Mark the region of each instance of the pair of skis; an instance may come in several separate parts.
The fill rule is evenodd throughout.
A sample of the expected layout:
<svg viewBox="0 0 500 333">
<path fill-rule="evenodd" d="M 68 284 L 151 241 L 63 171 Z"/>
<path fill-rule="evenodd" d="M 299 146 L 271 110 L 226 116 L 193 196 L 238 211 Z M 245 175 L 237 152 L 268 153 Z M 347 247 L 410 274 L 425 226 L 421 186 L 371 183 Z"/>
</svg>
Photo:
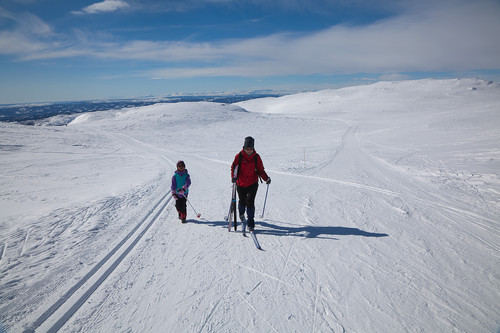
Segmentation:
<svg viewBox="0 0 500 333">
<path fill-rule="evenodd" d="M 225 219 L 228 223 L 228 231 L 231 232 L 231 226 L 233 225 L 235 231 L 237 231 L 236 196 L 236 183 L 233 183 L 232 188 L 232 194 L 230 206 L 228 214 Z M 254 231 L 250 231 L 251 237 L 257 249 L 262 250 L 262 249 L 255 235 Z M 247 237 L 246 232 L 246 220 L 242 220 L 242 233 L 244 237 Z M 236 165 L 233 175 L 234 178 L 237 178 L 238 165 L 237 167 Z"/>
</svg>

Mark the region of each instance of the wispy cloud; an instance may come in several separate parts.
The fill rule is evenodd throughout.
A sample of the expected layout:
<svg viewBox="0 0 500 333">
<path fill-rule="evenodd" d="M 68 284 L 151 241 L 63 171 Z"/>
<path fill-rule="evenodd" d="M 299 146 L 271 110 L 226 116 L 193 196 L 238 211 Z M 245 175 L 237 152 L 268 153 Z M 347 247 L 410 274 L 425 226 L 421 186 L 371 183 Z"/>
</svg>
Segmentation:
<svg viewBox="0 0 500 333">
<path fill-rule="evenodd" d="M 79 11 L 73 11 L 72 13 L 76 15 L 89 14 L 96 14 L 108 12 L 111 12 L 129 7 L 129 6 L 125 1 L 119 0 L 104 0 L 104 1 L 96 3 L 86 7 Z"/>
<path fill-rule="evenodd" d="M 392 11 L 396 8 L 404 8 L 407 4 L 408 0 L 385 0 L 381 1 L 365 0 L 263 0 L 247 0 L 243 1 L 239 0 L 171 0 L 167 1 L 147 0 L 129 0 L 130 4 L 137 8 L 142 8 L 147 10 L 164 11 L 168 12 L 173 11 L 183 12 L 215 5 L 219 6 L 236 7 L 241 7 L 245 4 L 271 12 L 276 11 L 299 12 L 312 12 L 324 14 L 336 9 L 343 8 L 350 8 L 354 10 L 362 9 L 368 11 L 378 10 L 382 11 L 390 9 Z M 431 1 L 429 0 L 419 0 L 422 1 Z"/>
<path fill-rule="evenodd" d="M 30 13 L 14 14 L 0 7 L 0 22 L 4 20 L 4 24 L 13 28 L 0 31 L 0 54 L 6 54 L 21 57 L 24 55 L 33 54 L 39 52 L 43 52 L 49 48 L 57 47 L 55 41 L 50 41 L 55 35 L 51 26 L 36 16 Z"/>
<path fill-rule="evenodd" d="M 42 20 L 38 17 L 34 15 L 29 13 L 15 14 L 8 11 L 1 7 L 0 8 L 0 18 L 9 21 L 14 22 L 17 31 L 26 34 L 45 35 L 49 35 L 53 33 L 51 26 Z"/>
<path fill-rule="evenodd" d="M 418 11 L 365 26 L 352 27 L 346 26 L 335 26 L 326 30 L 306 35 L 282 34 L 243 40 L 222 41 L 217 43 L 159 46 L 159 54 L 165 59 L 193 61 L 206 60 L 196 66 L 171 66 L 167 68 L 150 70 L 144 74 L 156 78 L 172 78 L 202 76 L 231 76 L 262 77 L 276 75 L 343 74 L 348 73 L 386 73 L 418 71 L 461 71 L 473 69 L 500 69 L 500 43 L 497 36 L 500 31 L 500 6 L 493 1 L 447 8 L 435 7 L 426 12 Z"/>
<path fill-rule="evenodd" d="M 455 1 L 455 6 L 420 7 L 393 18 L 363 26 L 336 25 L 328 29 L 307 34 L 284 33 L 255 38 L 222 40 L 210 42 L 185 42 L 140 40 L 120 42 L 111 42 L 80 38 L 70 43 L 71 35 L 43 43 L 29 34 L 22 34 L 20 28 L 13 32 L 0 34 L 0 53 L 17 54 L 19 58 L 26 60 L 69 58 L 77 56 L 97 59 L 150 62 L 149 70 L 141 70 L 141 75 L 157 79 L 222 76 L 262 77 L 288 75 L 367 73 L 391 73 L 421 71 L 460 71 L 476 69 L 500 69 L 500 43 L 497 36 L 500 31 L 500 4 L 496 1 L 481 1 L 477 2 Z M 118 9 L 116 2 L 126 4 L 121 1 L 106 1 L 99 3 L 103 7 L 94 7 L 87 12 Z M 35 17 L 28 15 L 31 23 L 21 25 L 27 30 L 33 30 L 34 26 L 44 27 L 43 22 Z M 28 47 L 15 46 L 16 39 Z M 44 31 L 50 32 L 48 25 Z"/>
</svg>

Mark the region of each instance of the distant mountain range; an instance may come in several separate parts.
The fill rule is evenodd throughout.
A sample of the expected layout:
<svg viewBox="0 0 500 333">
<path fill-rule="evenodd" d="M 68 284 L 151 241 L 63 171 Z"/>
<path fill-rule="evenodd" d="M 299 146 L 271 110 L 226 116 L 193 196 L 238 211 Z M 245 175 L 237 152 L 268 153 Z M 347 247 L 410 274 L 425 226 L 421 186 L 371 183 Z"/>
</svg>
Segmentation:
<svg viewBox="0 0 500 333">
<path fill-rule="evenodd" d="M 145 106 L 160 103 L 196 102 L 203 101 L 232 104 L 233 103 L 259 98 L 270 97 L 278 97 L 283 95 L 273 93 L 254 93 L 256 94 L 200 96 L 196 95 L 188 96 L 176 96 L 160 98 L 128 99 L 89 101 L 61 102 L 51 103 L 27 104 L 5 105 L 0 105 L 0 121 L 5 122 L 16 122 L 28 125 L 35 125 L 37 120 L 44 119 L 60 115 L 69 115 L 79 113 L 102 111 L 116 109 Z"/>
</svg>

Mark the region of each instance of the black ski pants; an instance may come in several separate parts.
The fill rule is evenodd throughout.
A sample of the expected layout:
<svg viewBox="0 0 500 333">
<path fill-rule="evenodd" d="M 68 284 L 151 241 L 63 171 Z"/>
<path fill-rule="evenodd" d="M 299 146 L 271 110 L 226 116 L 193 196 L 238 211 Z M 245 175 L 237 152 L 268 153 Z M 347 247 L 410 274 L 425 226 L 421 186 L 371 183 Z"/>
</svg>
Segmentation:
<svg viewBox="0 0 500 333">
<path fill-rule="evenodd" d="M 255 199 L 258 188 L 258 182 L 257 182 L 247 187 L 238 186 L 237 189 L 239 200 L 238 208 L 240 216 L 245 214 L 245 209 L 247 214 L 247 223 L 249 228 L 253 228 L 255 224 L 254 220 L 255 210 Z"/>
<path fill-rule="evenodd" d="M 187 207 L 186 202 L 187 204 L 187 200 L 185 197 L 181 197 L 175 201 L 175 206 L 178 212 L 183 214 L 187 214 Z"/>
</svg>

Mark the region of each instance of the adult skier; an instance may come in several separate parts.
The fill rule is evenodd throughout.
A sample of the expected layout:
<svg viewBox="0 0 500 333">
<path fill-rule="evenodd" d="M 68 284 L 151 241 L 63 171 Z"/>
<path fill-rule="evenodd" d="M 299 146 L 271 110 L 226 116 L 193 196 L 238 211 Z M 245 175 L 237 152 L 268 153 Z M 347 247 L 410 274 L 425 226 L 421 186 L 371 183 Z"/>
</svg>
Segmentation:
<svg viewBox="0 0 500 333">
<path fill-rule="evenodd" d="M 265 171 L 263 163 L 260 157 L 256 152 L 254 148 L 254 139 L 250 136 L 245 138 L 243 148 L 235 157 L 231 167 L 231 172 L 232 182 L 236 183 L 239 201 L 238 204 L 238 209 L 241 221 L 245 223 L 245 210 L 247 215 L 247 223 L 249 231 L 253 232 L 255 225 L 254 217 L 255 215 L 255 199 L 258 187 L 258 183 L 259 177 L 264 180 L 267 184 L 271 184 L 271 179 Z M 236 177 L 234 177 L 234 170 L 238 165 L 238 168 Z"/>
<path fill-rule="evenodd" d="M 176 201 L 175 205 L 177 210 L 179 214 L 179 218 L 182 223 L 186 223 L 187 213 L 187 207 L 186 203 L 189 190 L 191 183 L 190 175 L 185 167 L 185 164 L 182 160 L 177 162 L 177 169 L 174 174 L 172 178 L 171 185 L 171 190 L 172 196 Z"/>
</svg>

